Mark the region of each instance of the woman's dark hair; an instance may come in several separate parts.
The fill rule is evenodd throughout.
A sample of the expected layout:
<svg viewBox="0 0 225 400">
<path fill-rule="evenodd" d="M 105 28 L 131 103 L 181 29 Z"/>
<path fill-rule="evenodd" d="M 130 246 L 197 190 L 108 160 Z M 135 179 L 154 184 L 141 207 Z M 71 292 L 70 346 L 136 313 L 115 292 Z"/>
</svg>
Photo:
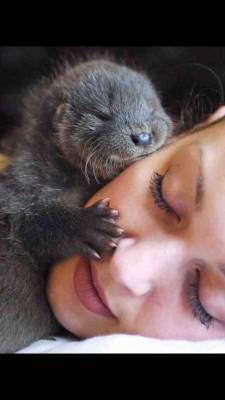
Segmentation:
<svg viewBox="0 0 225 400">
<path fill-rule="evenodd" d="M 196 63 L 189 63 L 175 66 L 165 67 L 161 71 L 157 70 L 156 73 L 156 84 L 158 80 L 158 86 L 162 94 L 162 100 L 164 106 L 171 116 L 174 122 L 174 135 L 178 135 L 185 131 L 194 129 L 193 128 L 198 124 L 202 122 L 213 112 L 220 106 L 224 104 L 224 95 L 225 75 L 223 70 L 218 68 Z"/>
</svg>

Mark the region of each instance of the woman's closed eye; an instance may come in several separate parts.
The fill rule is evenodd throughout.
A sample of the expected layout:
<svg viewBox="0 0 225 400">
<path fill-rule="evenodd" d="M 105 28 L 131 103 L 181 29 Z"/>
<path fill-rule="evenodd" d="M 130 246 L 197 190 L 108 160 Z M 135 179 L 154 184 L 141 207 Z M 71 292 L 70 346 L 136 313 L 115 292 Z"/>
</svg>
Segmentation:
<svg viewBox="0 0 225 400">
<path fill-rule="evenodd" d="M 199 319 L 202 324 L 206 326 L 207 330 L 208 329 L 214 318 L 206 311 L 201 302 L 199 298 L 200 273 L 198 269 L 196 271 L 197 277 L 197 281 L 188 283 L 186 292 L 187 300 L 188 303 L 192 311 L 192 314 L 198 319 Z"/>
<path fill-rule="evenodd" d="M 176 217 L 176 218 L 179 222 L 181 219 L 179 216 L 173 209 L 166 201 L 163 197 L 161 188 L 163 179 L 165 176 L 159 174 L 158 172 L 154 171 L 151 177 L 150 182 L 150 188 L 155 204 L 161 209 L 165 210 L 166 213 Z"/>
</svg>

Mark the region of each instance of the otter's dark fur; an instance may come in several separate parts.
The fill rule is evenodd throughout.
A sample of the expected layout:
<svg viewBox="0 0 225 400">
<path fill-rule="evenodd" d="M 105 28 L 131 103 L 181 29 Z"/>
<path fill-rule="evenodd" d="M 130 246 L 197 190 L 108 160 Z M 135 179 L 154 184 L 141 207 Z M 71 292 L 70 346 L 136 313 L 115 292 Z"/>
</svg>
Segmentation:
<svg viewBox="0 0 225 400">
<path fill-rule="evenodd" d="M 0 177 L 0 352 L 14 352 L 34 341 L 58 332 L 59 327 L 47 303 L 45 289 L 48 270 L 52 264 L 76 253 L 88 257 L 99 258 L 104 252 L 111 251 L 121 236 L 121 232 L 115 222 L 116 216 L 107 201 L 101 201 L 88 208 L 81 207 L 98 189 L 124 169 L 128 165 L 161 147 L 171 130 L 171 121 L 162 106 L 154 86 L 146 76 L 127 67 L 103 59 L 67 66 L 52 78 L 45 79 L 32 90 L 25 100 L 24 121 L 20 129 L 12 163 Z"/>
</svg>

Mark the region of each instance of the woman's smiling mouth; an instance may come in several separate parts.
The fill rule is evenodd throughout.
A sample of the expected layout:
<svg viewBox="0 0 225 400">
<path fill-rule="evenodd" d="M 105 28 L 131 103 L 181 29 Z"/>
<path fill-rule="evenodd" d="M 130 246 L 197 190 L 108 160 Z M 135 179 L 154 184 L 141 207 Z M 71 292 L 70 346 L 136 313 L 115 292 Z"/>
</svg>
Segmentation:
<svg viewBox="0 0 225 400">
<path fill-rule="evenodd" d="M 109 318 L 116 318 L 112 313 L 107 304 L 105 296 L 103 291 L 97 279 L 96 271 L 92 267 L 89 261 L 82 257 L 80 257 L 80 261 L 78 264 L 74 274 L 74 286 L 76 294 L 79 299 L 81 303 L 87 310 L 92 312 L 103 316 Z"/>
</svg>

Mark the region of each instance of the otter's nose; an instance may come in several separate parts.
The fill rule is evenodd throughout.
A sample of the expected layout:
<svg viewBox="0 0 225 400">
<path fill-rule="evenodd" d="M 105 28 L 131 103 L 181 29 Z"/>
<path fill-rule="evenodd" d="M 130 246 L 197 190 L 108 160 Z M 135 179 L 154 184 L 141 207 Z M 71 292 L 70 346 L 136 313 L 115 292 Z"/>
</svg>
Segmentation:
<svg viewBox="0 0 225 400">
<path fill-rule="evenodd" d="M 151 144 L 152 140 L 152 135 L 149 133 L 141 133 L 139 134 L 131 134 L 131 138 L 135 145 L 139 146 L 141 145 L 143 146 Z"/>
</svg>

